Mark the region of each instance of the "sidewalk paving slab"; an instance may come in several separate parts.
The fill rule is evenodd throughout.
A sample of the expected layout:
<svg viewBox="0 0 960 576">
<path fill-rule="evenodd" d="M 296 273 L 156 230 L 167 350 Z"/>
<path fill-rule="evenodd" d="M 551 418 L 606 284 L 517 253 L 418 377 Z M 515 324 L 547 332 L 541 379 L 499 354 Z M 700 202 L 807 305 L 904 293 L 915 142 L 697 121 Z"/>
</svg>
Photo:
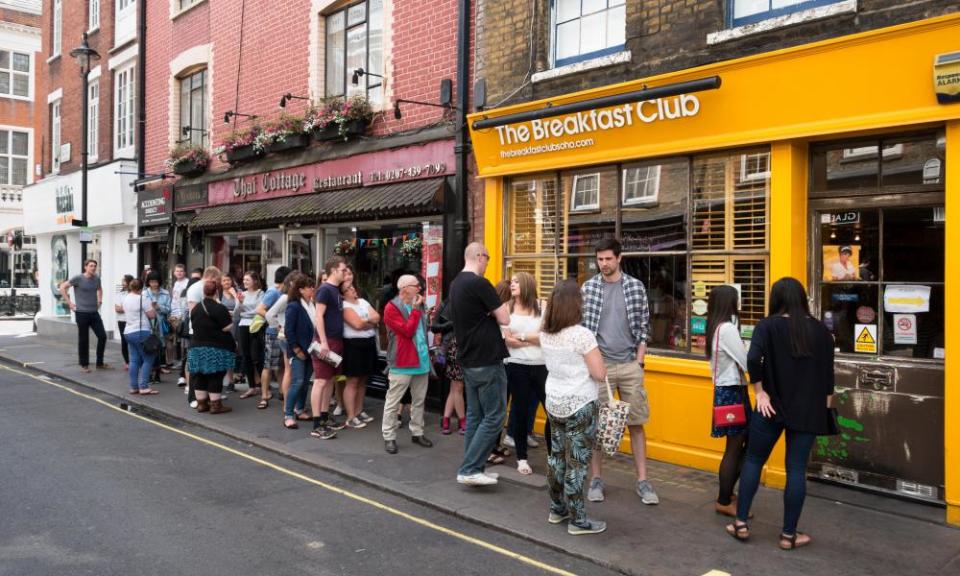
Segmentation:
<svg viewBox="0 0 960 576">
<path fill-rule="evenodd" d="M 524 478 L 515 471 L 515 458 L 491 469 L 502 474 L 499 486 L 476 489 L 457 485 L 454 475 L 462 457 L 462 436 L 439 434 L 439 416 L 428 411 L 426 435 L 436 443 L 431 450 L 412 444 L 406 425 L 398 433 L 399 455 L 385 454 L 380 433 L 381 400 L 369 398 L 367 411 L 378 419 L 362 430 L 343 429 L 334 440 L 324 441 L 309 437 L 310 422 L 302 422 L 298 430 L 283 429 L 280 402 L 274 398 L 266 410 L 256 410 L 256 399 L 241 400 L 236 392 L 226 400 L 235 411 L 225 415 L 198 414 L 188 407 L 183 390 L 175 386 L 176 374 L 165 375 L 157 396 L 141 397 L 126 394 L 128 375 L 123 371 L 118 344 L 108 343 L 107 360 L 115 369 L 84 374 L 76 364 L 76 342 L 65 338 L 0 336 L 0 358 L 102 392 L 138 409 L 155 412 L 235 438 L 457 516 L 586 559 L 627 574 L 702 575 L 714 569 L 736 575 L 790 570 L 794 574 L 960 574 L 960 531 L 942 523 L 943 510 L 902 501 L 887 507 L 890 499 L 869 495 L 847 499 L 851 491 L 811 483 L 811 494 L 823 492 L 827 497 L 808 496 L 800 526 L 816 539 L 811 547 L 787 553 L 776 548 L 782 509 L 782 492 L 762 487 L 755 501 L 751 543 L 741 544 L 732 540 L 722 529 L 728 520 L 713 513 L 716 484 L 715 474 L 651 460 L 647 472 L 661 499 L 660 506 L 644 506 L 634 492 L 633 461 L 627 457 L 605 459 L 606 502 L 587 504 L 588 515 L 608 522 L 608 531 L 600 536 L 569 537 L 564 527 L 547 524 L 548 503 L 545 478 L 545 448 L 531 449 L 529 458 L 536 474 Z"/>
</svg>

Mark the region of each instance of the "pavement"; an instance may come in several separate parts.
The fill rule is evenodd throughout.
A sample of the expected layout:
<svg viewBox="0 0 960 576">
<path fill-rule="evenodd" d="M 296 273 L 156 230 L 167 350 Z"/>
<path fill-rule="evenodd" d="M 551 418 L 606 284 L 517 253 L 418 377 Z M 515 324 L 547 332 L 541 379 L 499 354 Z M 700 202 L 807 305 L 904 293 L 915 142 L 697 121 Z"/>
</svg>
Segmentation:
<svg viewBox="0 0 960 576">
<path fill-rule="evenodd" d="M 256 410 L 254 399 L 240 400 L 236 393 L 226 401 L 235 411 L 226 415 L 199 414 L 190 409 L 172 374 L 158 388 L 162 393 L 151 397 L 129 396 L 118 345 L 109 343 L 107 361 L 118 369 L 84 374 L 76 364 L 75 341 L 27 334 L 0 337 L 0 360 L 42 372 L 99 392 L 136 409 L 199 426 L 261 449 L 469 522 L 627 574 L 671 574 L 702 575 L 714 570 L 735 575 L 789 570 L 794 574 L 960 574 L 960 531 L 943 523 L 943 509 L 811 482 L 800 529 L 811 534 L 815 542 L 808 548 L 791 552 L 780 551 L 776 544 L 782 516 L 781 491 L 762 487 L 755 501 L 751 541 L 745 545 L 733 541 L 722 529 L 728 520 L 713 513 L 716 479 L 714 474 L 654 461 L 649 462 L 649 477 L 662 499 L 659 506 L 644 506 L 635 494 L 631 459 L 620 457 L 605 460 L 606 502 L 587 505 L 588 515 L 608 522 L 608 531 L 604 535 L 573 537 L 545 521 L 548 509 L 545 477 L 545 449 L 531 450 L 532 478 L 517 475 L 512 457 L 506 465 L 492 468 L 501 474 L 500 485 L 476 490 L 455 483 L 455 474 L 463 453 L 460 435 L 440 436 L 438 414 L 427 413 L 427 435 L 436 445 L 430 450 L 412 444 L 405 426 L 398 437 L 399 455 L 386 455 L 378 427 L 382 401 L 368 399 L 368 412 L 379 417 L 376 423 L 361 430 L 342 430 L 334 441 L 310 439 L 307 425 L 297 430 L 283 429 L 279 402 L 273 401 L 267 410 Z"/>
</svg>

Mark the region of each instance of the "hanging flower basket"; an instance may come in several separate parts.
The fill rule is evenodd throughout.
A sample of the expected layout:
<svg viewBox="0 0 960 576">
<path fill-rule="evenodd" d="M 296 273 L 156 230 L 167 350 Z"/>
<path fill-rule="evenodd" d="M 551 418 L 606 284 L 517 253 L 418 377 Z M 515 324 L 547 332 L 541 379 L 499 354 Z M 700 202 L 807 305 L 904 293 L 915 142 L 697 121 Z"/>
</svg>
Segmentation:
<svg viewBox="0 0 960 576">
<path fill-rule="evenodd" d="M 166 162 L 167 167 L 177 175 L 186 176 L 195 176 L 203 173 L 208 167 L 210 162 L 210 158 L 205 148 L 201 146 L 190 146 L 180 145 L 171 150 L 170 155 Z"/>
<path fill-rule="evenodd" d="M 178 175 L 192 177 L 203 173 L 206 169 L 206 165 L 199 165 L 195 160 L 189 159 L 191 160 L 184 160 L 178 163 L 173 166 L 173 172 Z"/>
<path fill-rule="evenodd" d="M 354 96 L 345 100 L 339 97 L 333 98 L 326 101 L 319 107 L 310 109 L 304 121 L 304 128 L 308 129 L 314 133 L 314 138 L 319 141 L 329 141 L 348 140 L 365 134 L 374 115 L 371 106 L 363 96 Z"/>
<path fill-rule="evenodd" d="M 340 139 L 338 125 L 331 121 L 330 123 L 314 131 L 314 138 L 318 141 L 326 142 L 329 141 L 334 141 Z"/>
<path fill-rule="evenodd" d="M 306 148 L 310 144 L 311 140 L 310 135 L 301 133 L 297 133 L 295 134 L 290 134 L 283 139 L 274 141 L 269 145 L 268 150 L 271 153 L 276 153 Z"/>
</svg>

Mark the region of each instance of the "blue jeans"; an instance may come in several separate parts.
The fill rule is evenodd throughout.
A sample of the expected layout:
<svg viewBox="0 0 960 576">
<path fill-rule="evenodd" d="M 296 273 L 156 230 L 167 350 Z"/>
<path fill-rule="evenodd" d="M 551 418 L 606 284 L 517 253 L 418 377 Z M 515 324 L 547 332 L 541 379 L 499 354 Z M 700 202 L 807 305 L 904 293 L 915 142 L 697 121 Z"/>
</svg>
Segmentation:
<svg viewBox="0 0 960 576">
<path fill-rule="evenodd" d="M 307 396 L 312 380 L 313 371 L 311 358 L 308 355 L 305 360 L 301 360 L 294 355 L 290 359 L 291 365 L 291 379 L 289 389 L 284 399 L 284 412 L 285 418 L 291 419 L 295 417 L 295 412 L 303 412 Z"/>
<path fill-rule="evenodd" d="M 143 343 L 150 334 L 150 330 L 146 330 L 131 333 L 126 335 L 130 357 L 129 371 L 130 385 L 131 391 L 150 388 L 148 382 L 157 354 L 148 354 L 144 351 Z"/>
<path fill-rule="evenodd" d="M 458 473 L 460 475 L 469 475 L 484 471 L 486 461 L 499 438 L 505 416 L 505 392 L 507 380 L 503 364 L 470 368 L 464 367 L 465 398 L 467 406 L 464 459 Z"/>
<path fill-rule="evenodd" d="M 754 498 L 759 486 L 761 472 L 774 446 L 784 431 L 784 423 L 765 418 L 755 410 L 751 417 L 745 462 L 741 473 L 737 515 L 739 521 L 746 522 Z M 795 535 L 805 498 L 806 486 L 806 470 L 809 457 L 816 435 L 812 433 L 794 431 L 787 429 L 785 465 L 787 478 L 783 496 L 784 512 L 782 534 Z"/>
</svg>

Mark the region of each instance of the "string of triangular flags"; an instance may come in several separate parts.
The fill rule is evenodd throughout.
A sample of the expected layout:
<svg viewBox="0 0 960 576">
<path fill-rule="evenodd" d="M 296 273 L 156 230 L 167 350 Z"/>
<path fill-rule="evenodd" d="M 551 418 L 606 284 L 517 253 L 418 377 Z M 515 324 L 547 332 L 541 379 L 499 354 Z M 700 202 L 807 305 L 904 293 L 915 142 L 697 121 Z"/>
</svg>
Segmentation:
<svg viewBox="0 0 960 576">
<path fill-rule="evenodd" d="M 412 240 L 416 238 L 422 238 L 422 233 L 414 232 L 409 232 L 411 233 L 398 235 L 397 236 L 373 238 L 354 238 L 350 240 L 351 246 L 356 247 L 359 243 L 359 247 L 370 247 L 385 246 L 389 245 L 396 246 L 398 242 L 403 241 Z"/>
</svg>

